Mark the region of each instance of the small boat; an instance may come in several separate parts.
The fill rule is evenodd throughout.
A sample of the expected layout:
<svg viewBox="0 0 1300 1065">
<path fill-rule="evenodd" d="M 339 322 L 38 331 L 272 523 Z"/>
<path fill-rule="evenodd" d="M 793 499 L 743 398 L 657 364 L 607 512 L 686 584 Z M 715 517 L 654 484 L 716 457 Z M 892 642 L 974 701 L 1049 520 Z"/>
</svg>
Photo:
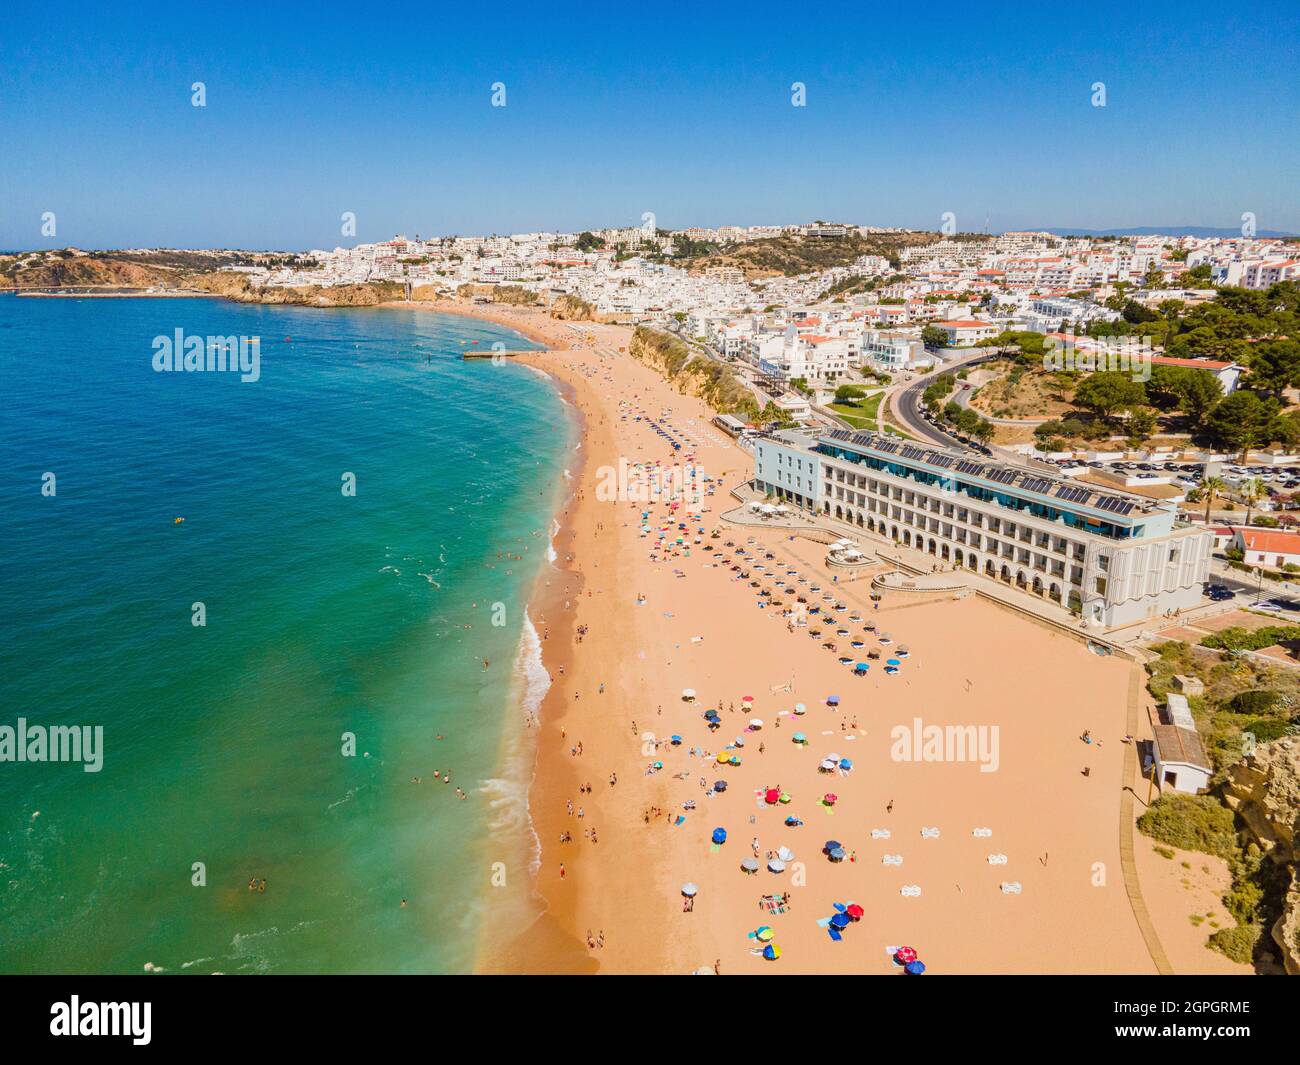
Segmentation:
<svg viewBox="0 0 1300 1065">
<path fill-rule="evenodd" d="M 180 524 L 184 523 L 185 519 L 184 517 L 175 517 L 174 520 L 174 524 Z"/>
</svg>

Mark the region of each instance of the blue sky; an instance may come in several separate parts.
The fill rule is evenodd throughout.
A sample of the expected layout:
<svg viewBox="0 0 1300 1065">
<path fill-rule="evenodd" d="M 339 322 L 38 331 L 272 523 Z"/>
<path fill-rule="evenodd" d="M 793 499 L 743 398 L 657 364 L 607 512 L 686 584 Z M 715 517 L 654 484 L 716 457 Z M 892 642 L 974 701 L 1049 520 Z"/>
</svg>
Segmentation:
<svg viewBox="0 0 1300 1065">
<path fill-rule="evenodd" d="M 712 3 L 280 5 L 58 5 L 17 1 L 7 6 L 0 29 L 0 248 L 166 246 L 309 248 L 355 242 L 340 235 L 340 214 L 356 213 L 358 241 L 410 234 L 503 232 L 638 224 L 649 210 L 663 227 L 830 220 L 936 229 L 947 210 L 964 230 L 1052 226 L 1239 225 L 1242 211 L 1254 211 L 1260 228 L 1300 232 L 1300 6 L 1293 2 L 1072 4 Z M 807 107 L 791 107 L 791 83 L 807 85 Z M 190 85 L 206 84 L 207 107 L 192 107 Z M 491 107 L 491 85 L 506 84 L 507 107 Z M 1092 84 L 1106 83 L 1106 107 L 1091 106 Z M 45 211 L 56 213 L 57 236 L 40 235 Z"/>
</svg>

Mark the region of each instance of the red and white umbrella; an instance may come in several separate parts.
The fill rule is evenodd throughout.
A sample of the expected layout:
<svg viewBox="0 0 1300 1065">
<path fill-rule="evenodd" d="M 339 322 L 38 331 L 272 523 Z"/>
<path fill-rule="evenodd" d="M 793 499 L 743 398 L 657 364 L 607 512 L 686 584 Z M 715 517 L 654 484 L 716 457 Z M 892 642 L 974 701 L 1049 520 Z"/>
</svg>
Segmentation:
<svg viewBox="0 0 1300 1065">
<path fill-rule="evenodd" d="M 903 946 L 898 949 L 894 956 L 895 960 L 904 965 L 917 960 L 918 956 L 916 951 L 912 948 L 908 946 Z"/>
</svg>

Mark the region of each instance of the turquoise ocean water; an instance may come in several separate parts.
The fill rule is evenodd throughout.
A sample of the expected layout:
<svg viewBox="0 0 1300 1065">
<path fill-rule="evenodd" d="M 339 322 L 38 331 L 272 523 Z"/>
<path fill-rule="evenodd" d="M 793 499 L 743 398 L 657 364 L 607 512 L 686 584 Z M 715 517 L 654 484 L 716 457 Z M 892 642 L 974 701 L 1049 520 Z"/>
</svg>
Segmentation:
<svg viewBox="0 0 1300 1065">
<path fill-rule="evenodd" d="M 493 860 L 509 860 L 520 884 L 521 780 L 501 780 L 503 737 L 518 731 L 524 601 L 543 565 L 571 430 L 552 384 L 525 367 L 459 359 L 466 347 L 536 346 L 488 323 L 415 311 L 276 308 L 205 300 L 0 298 L 0 634 L 0 723 L 103 725 L 104 767 L 0 762 L 0 972 L 176 972 L 456 972 L 471 966 Z M 234 373 L 154 373 L 152 340 L 180 328 L 188 335 L 261 337 L 261 380 L 242 383 Z M 448 768 L 469 799 L 432 778 Z M 357 477 L 354 498 L 340 491 L 345 472 Z M 344 733 L 356 734 L 356 756 L 343 756 Z M 202 602 L 207 625 L 192 625 L 192 604 Z M 40 492 L 47 471 L 57 477 L 54 497 Z M 248 891 L 251 877 L 267 879 L 266 892 Z"/>
</svg>

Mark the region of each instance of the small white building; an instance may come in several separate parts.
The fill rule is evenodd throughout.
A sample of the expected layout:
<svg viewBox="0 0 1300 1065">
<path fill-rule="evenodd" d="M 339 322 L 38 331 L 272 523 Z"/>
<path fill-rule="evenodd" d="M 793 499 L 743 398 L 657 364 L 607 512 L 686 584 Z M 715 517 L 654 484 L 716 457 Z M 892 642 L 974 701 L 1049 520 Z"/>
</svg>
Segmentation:
<svg viewBox="0 0 1300 1065">
<path fill-rule="evenodd" d="M 1159 724 L 1154 727 L 1156 780 L 1162 790 L 1166 788 L 1190 794 L 1197 794 L 1208 786 L 1211 768 L 1197 732 L 1171 724 Z"/>
<path fill-rule="evenodd" d="M 979 341 L 992 338 L 998 335 L 999 329 L 994 323 L 972 319 L 957 319 L 959 320 L 938 321 L 933 324 L 938 328 L 944 330 L 948 337 L 948 345 L 952 347 L 967 347 L 976 345 Z"/>
<path fill-rule="evenodd" d="M 1278 569 L 1290 564 L 1300 565 L 1300 533 L 1253 528 L 1236 528 L 1231 545 L 1242 553 L 1242 560 L 1247 566 Z"/>
<path fill-rule="evenodd" d="M 1154 743 L 1156 778 L 1162 790 L 1166 788 L 1190 794 L 1196 794 L 1208 786 L 1211 768 L 1196 727 L 1186 695 L 1173 692 L 1167 694 L 1163 722 L 1154 726 L 1155 739 Z"/>
</svg>

